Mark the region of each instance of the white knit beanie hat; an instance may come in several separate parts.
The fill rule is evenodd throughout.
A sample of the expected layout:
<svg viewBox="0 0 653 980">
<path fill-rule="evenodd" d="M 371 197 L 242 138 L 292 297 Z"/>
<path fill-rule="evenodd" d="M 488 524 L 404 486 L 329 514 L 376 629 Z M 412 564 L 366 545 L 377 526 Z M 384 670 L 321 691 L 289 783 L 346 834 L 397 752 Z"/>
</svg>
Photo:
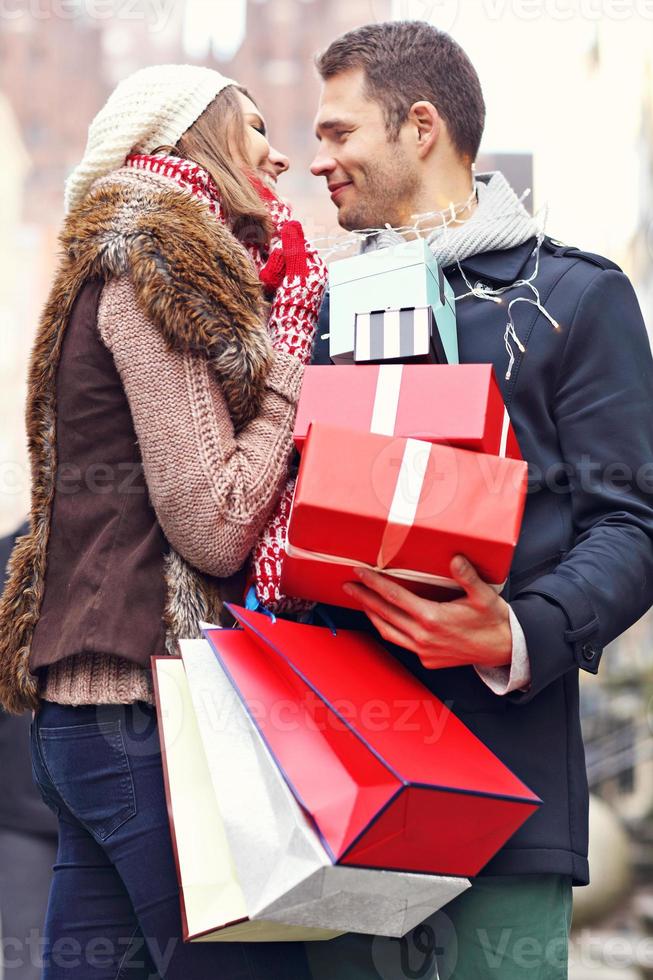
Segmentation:
<svg viewBox="0 0 653 980">
<path fill-rule="evenodd" d="M 87 144 L 83 159 L 66 181 L 64 200 L 66 213 L 80 203 L 96 179 L 121 167 L 132 150 L 147 153 L 162 145 L 174 145 L 223 89 L 236 83 L 213 69 L 189 65 L 158 65 L 141 69 L 120 82 L 89 127 Z"/>
</svg>

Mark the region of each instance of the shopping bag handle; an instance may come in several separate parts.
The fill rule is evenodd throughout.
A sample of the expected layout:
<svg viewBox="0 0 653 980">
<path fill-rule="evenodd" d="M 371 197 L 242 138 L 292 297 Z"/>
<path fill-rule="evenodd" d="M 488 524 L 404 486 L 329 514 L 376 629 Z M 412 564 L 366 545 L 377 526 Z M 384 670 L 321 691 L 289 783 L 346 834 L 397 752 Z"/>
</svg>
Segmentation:
<svg viewBox="0 0 653 980">
<path fill-rule="evenodd" d="M 337 630 L 331 616 L 327 613 L 323 604 L 318 603 L 315 607 L 314 611 L 322 620 L 329 629 L 333 636 L 337 636 Z"/>
<path fill-rule="evenodd" d="M 258 611 L 268 616 L 274 624 L 276 621 L 276 617 L 274 613 L 264 607 L 260 602 L 256 594 L 256 589 L 253 583 L 248 590 L 245 599 L 245 608 L 250 611 Z"/>
</svg>

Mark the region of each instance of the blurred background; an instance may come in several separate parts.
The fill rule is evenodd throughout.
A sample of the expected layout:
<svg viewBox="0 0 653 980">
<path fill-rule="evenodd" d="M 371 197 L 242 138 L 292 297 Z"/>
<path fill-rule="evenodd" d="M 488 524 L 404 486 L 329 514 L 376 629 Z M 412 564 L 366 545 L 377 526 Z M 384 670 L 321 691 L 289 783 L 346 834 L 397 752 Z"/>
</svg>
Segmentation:
<svg viewBox="0 0 653 980">
<path fill-rule="evenodd" d="M 649 0 L 391 0 L 0 0 L 0 414 L 0 537 L 18 527 L 29 507 L 29 478 L 23 421 L 24 381 L 30 345 L 55 265 L 65 178 L 82 156 L 88 125 L 118 80 L 142 65 L 187 61 L 215 67 L 245 84 L 264 112 L 273 144 L 290 156 L 292 166 L 279 189 L 293 202 L 311 238 L 338 234 L 334 213 L 323 184 L 307 171 L 316 146 L 312 126 L 319 90 L 311 56 L 340 32 L 370 21 L 411 18 L 425 19 L 452 33 L 468 52 L 479 71 L 488 107 L 487 127 L 477 170 L 503 169 L 519 193 L 530 187 L 529 208 L 547 211 L 546 231 L 558 240 L 607 255 L 619 263 L 634 282 L 648 325 L 653 330 L 653 1 Z M 572 976 L 620 980 L 653 977 L 653 620 L 649 614 L 605 653 L 599 677 L 582 674 L 582 699 L 592 803 L 591 887 L 577 890 Z"/>
</svg>

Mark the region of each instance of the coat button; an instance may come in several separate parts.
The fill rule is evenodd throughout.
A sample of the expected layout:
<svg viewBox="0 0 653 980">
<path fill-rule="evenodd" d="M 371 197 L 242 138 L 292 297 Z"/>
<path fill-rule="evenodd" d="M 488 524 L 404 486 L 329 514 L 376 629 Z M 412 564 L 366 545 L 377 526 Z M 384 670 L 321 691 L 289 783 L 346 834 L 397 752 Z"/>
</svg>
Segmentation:
<svg viewBox="0 0 653 980">
<path fill-rule="evenodd" d="M 583 657 L 586 661 L 590 662 L 594 660 L 597 654 L 597 649 L 595 645 L 591 643 L 585 643 L 582 647 L 581 653 Z"/>
</svg>

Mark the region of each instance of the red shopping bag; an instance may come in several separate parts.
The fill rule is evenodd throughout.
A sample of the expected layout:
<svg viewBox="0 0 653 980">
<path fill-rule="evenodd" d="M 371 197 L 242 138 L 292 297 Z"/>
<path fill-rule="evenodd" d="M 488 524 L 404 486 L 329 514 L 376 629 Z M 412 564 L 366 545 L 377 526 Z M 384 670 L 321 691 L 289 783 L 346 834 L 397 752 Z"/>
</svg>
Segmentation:
<svg viewBox="0 0 653 980">
<path fill-rule="evenodd" d="M 345 865 L 470 877 L 477 873 L 542 802 L 435 696 L 368 634 L 298 624 L 229 605 L 229 609 L 256 643 L 233 654 L 233 645 L 220 642 L 226 631 L 207 629 L 206 636 L 300 804 L 308 813 L 333 861 Z"/>
</svg>

